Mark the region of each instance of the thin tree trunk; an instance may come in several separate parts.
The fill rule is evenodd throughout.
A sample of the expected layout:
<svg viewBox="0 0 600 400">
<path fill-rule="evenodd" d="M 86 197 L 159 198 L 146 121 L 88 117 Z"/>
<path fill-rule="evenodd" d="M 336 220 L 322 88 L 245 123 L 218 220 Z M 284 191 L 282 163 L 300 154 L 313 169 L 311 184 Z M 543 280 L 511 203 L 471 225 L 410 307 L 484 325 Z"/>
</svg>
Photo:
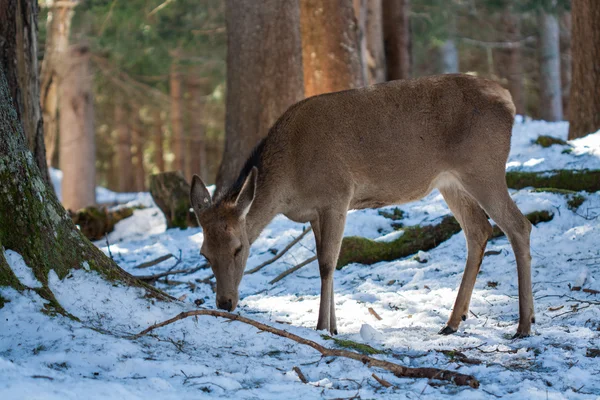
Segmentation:
<svg viewBox="0 0 600 400">
<path fill-rule="evenodd" d="M 192 81 L 188 84 L 190 96 L 190 110 L 194 111 L 190 114 L 190 144 L 189 148 L 190 170 L 187 178 L 191 183 L 191 179 L 194 174 L 200 176 L 206 182 L 207 177 L 206 172 L 207 165 L 206 162 L 206 147 L 204 135 L 203 113 L 204 103 L 201 90 L 201 84 L 196 81 Z"/>
<path fill-rule="evenodd" d="M 410 0 L 383 0 L 383 16 L 385 53 L 387 68 L 387 80 L 406 79 L 410 77 L 410 67 L 411 63 L 410 56 Z"/>
<path fill-rule="evenodd" d="M 92 74 L 90 68 L 90 56 L 89 49 L 85 46 L 72 46 L 68 51 L 59 68 L 60 74 L 59 95 L 61 112 L 59 121 L 60 135 L 60 153 L 64 156 L 60 157 L 60 167 L 63 173 L 62 186 L 62 201 L 65 208 L 75 211 L 95 203 L 96 172 L 95 159 L 95 141 L 92 84 Z"/>
<path fill-rule="evenodd" d="M 518 115 L 526 115 L 524 96 L 523 81 L 523 73 L 521 51 L 521 46 L 509 46 L 507 47 L 494 50 L 495 54 L 499 55 L 497 63 L 502 76 L 507 80 L 507 88 L 511 94 Z M 500 17 L 500 27 L 498 41 L 503 42 L 518 42 L 521 38 L 520 23 L 520 19 L 519 15 L 515 13 L 509 4 L 504 10 Z"/>
<path fill-rule="evenodd" d="M 386 78 L 386 65 L 384 45 L 382 4 L 382 0 L 367 0 L 366 34 L 367 48 L 367 52 L 366 57 L 368 65 L 369 74 L 368 79 L 369 84 L 384 82 Z"/>
<path fill-rule="evenodd" d="M 300 0 L 301 15 L 302 51 L 304 74 L 305 96 L 309 97 L 324 93 L 339 91 L 364 86 L 361 64 L 360 51 L 358 47 L 358 39 L 356 21 L 351 0 Z"/>
<path fill-rule="evenodd" d="M 174 157 L 172 168 L 173 170 L 178 171 L 185 172 L 185 149 L 186 145 L 185 140 L 183 122 L 182 89 L 181 74 L 176 61 L 171 65 L 170 80 L 171 112 L 172 140 Z"/>
<path fill-rule="evenodd" d="M 157 167 L 159 172 L 165 172 L 164 150 L 163 123 L 160 110 L 156 110 L 154 116 L 154 152 L 155 164 Z"/>
<path fill-rule="evenodd" d="M 37 54 L 37 19 L 38 7 L 37 0 L 1 0 L 0 5 L 0 64 L 4 68 L 7 79 L 9 91 L 17 112 L 18 119 L 22 125 L 27 144 L 41 173 L 41 176 L 45 183 L 50 184 L 45 152 L 42 114 L 39 99 L 40 93 Z"/>
<path fill-rule="evenodd" d="M 564 119 L 569 119 L 569 96 L 571 85 L 572 70 L 571 65 L 571 33 L 572 29 L 571 16 L 571 12 L 565 12 L 561 18 L 560 40 L 561 56 L 560 64 L 561 68 L 561 73 L 563 112 Z"/>
<path fill-rule="evenodd" d="M 441 72 L 445 74 L 455 73 L 459 73 L 459 59 L 458 50 L 454 38 L 450 38 L 445 40 L 443 44 L 440 48 L 441 58 Z"/>
<path fill-rule="evenodd" d="M 43 181 L 27 147 L 22 128 L 18 120 L 3 72 L 3 67 L 0 67 L 0 181 L 3 185 L 0 195 L 0 210 L 11 210 L 0 214 L 0 286 L 11 287 L 17 290 L 25 289 L 8 265 L 4 257 L 3 248 L 10 249 L 20 254 L 43 287 L 31 289 L 50 302 L 44 307 L 57 312 L 67 314 L 55 297 L 48 284 L 48 275 L 51 269 L 63 280 L 73 268 L 98 271 L 106 280 L 118 281 L 131 285 L 145 288 L 150 296 L 168 300 L 169 296 L 139 281 L 121 269 L 85 238 L 74 225 L 55 195 Z M 0 309 L 4 303 L 0 297 Z"/>
<path fill-rule="evenodd" d="M 57 1 L 49 0 L 48 8 L 49 7 L 47 23 L 47 33 L 46 42 L 44 48 L 44 57 L 41 68 L 41 82 L 40 97 L 42 108 L 44 123 L 44 139 L 47 152 L 46 155 L 47 165 L 52 165 L 57 158 L 58 136 L 58 91 L 59 77 L 57 68 L 61 61 L 66 55 L 68 49 L 70 28 L 73 14 L 73 8 L 77 3 L 74 1 Z"/>
<path fill-rule="evenodd" d="M 549 121 L 559 121 L 563 119 L 560 68 L 559 27 L 557 16 L 541 11 L 538 17 L 538 23 L 540 27 L 540 90 L 540 110 L 542 119 Z"/>
<path fill-rule="evenodd" d="M 118 190 L 121 192 L 129 192 L 133 190 L 134 182 L 133 172 L 132 153 L 131 149 L 132 143 L 131 133 L 127 122 L 124 107 L 121 101 L 115 101 L 115 120 L 117 140 L 117 148 L 116 153 L 119 179 L 118 180 Z"/>
<path fill-rule="evenodd" d="M 143 147 L 144 141 L 142 131 L 141 121 L 137 117 L 137 110 L 136 112 L 136 117 L 132 118 L 131 133 L 132 131 L 132 142 L 134 150 L 134 181 L 135 191 L 142 192 L 146 190 L 146 184 L 145 182 L 146 176 L 144 164 L 144 151 Z"/>
<path fill-rule="evenodd" d="M 291 105 L 302 99 L 304 91 L 302 67 L 302 53 L 300 33 L 300 16 L 298 0 L 266 0 L 259 2 L 252 0 L 226 0 L 226 19 L 228 30 L 226 121 L 225 150 L 217 178 L 217 193 L 233 183 L 251 151 L 280 115 Z"/>
<path fill-rule="evenodd" d="M 358 45 L 360 57 L 362 79 L 362 86 L 368 84 L 369 80 L 368 52 L 367 47 L 366 27 L 367 19 L 367 4 L 368 0 L 353 0 L 354 13 L 357 24 Z"/>
<path fill-rule="evenodd" d="M 573 0 L 572 5 L 572 72 L 573 70 L 570 97 L 569 114 L 570 120 L 569 139 L 581 137 L 600 129 L 600 22 L 600 1 L 594 0 Z"/>
</svg>

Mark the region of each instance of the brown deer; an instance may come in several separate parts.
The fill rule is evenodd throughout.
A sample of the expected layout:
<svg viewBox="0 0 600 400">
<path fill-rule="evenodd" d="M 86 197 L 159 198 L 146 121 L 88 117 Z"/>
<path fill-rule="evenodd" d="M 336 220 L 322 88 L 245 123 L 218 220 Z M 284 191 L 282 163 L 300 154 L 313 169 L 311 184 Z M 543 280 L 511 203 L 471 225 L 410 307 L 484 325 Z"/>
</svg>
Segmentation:
<svg viewBox="0 0 600 400">
<path fill-rule="evenodd" d="M 321 280 L 321 294 L 317 328 L 336 333 L 333 276 L 342 242 L 347 210 L 372 208 L 415 201 L 437 187 L 463 229 L 467 244 L 466 267 L 451 316 L 440 334 L 453 334 L 468 314 L 469 304 L 488 238 L 492 231 L 486 212 L 507 235 L 514 251 L 517 263 L 520 317 L 516 337 L 529 336 L 534 317 L 530 264 L 530 224 L 510 197 L 505 180 L 505 166 L 509 152 L 515 109 L 509 92 L 495 82 L 466 75 L 454 74 L 388 82 L 372 86 L 311 97 L 292 106 L 282 115 L 255 149 L 232 186 L 215 194 L 213 200 L 199 177 L 194 176 L 191 188 L 191 203 L 205 234 L 201 251 L 213 269 L 217 285 L 217 307 L 233 311 L 238 303 L 238 290 L 249 254 L 249 248 L 269 222 L 279 213 L 298 223 L 310 222 L 314 232 Z"/>
</svg>

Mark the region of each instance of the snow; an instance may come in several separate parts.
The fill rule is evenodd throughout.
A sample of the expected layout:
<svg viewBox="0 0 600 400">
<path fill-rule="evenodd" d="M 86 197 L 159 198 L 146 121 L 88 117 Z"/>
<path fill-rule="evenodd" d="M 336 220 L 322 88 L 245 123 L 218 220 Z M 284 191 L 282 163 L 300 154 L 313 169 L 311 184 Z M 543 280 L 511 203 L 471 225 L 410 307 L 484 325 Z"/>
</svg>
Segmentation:
<svg viewBox="0 0 600 400">
<path fill-rule="evenodd" d="M 109 285 L 94 273 L 78 269 L 61 281 L 52 270 L 47 281 L 63 307 L 79 320 L 42 313 L 45 301 L 32 290 L 0 289 L 0 296 L 9 301 L 0 311 L 0 399 L 73 399 L 77 398 L 168 399 L 229 398 L 249 399 L 372 398 L 401 399 L 489 398 L 522 399 L 598 399 L 600 395 L 600 360 L 586 356 L 588 349 L 600 349 L 600 296 L 570 289 L 573 285 L 600 291 L 600 193 L 583 193 L 586 201 L 575 211 L 569 209 L 564 195 L 523 190 L 510 192 L 523 213 L 546 209 L 554 214 L 554 219 L 533 229 L 531 244 L 536 321 L 531 338 L 512 340 L 518 322 L 518 291 L 514 256 L 506 238 L 493 239 L 486 248 L 498 252 L 485 257 L 471 301 L 471 313 L 455 335 L 441 336 L 436 333 L 448 319 L 462 275 L 466 255 L 464 234 L 460 233 L 431 250 L 398 260 L 368 266 L 352 264 L 335 273 L 335 295 L 339 338 L 364 343 L 387 352 L 376 357 L 413 367 L 438 367 L 476 376 L 482 385 L 478 390 L 446 384 L 431 386 L 425 379 L 402 379 L 352 360 L 325 358 L 312 349 L 237 322 L 208 317 L 190 318 L 171 324 L 137 340 L 130 337 L 153 323 L 173 317 L 181 311 L 199 308 L 194 301 L 205 302 L 199 307 L 214 308 L 215 295 L 208 285 L 196 282 L 210 275 L 209 269 L 172 277 L 171 284 L 158 283 L 159 288 L 184 301 L 165 304 L 146 300 L 139 289 Z M 314 255 L 314 238 L 311 232 L 279 260 L 254 274 L 243 277 L 238 313 L 332 347 L 336 345 L 315 331 L 319 302 L 319 275 L 316 261 L 273 285 L 267 283 L 281 272 Z M 133 274 L 142 275 L 200 266 L 205 262 L 198 252 L 203 240 L 201 228 L 166 230 L 164 219 L 147 194 L 137 194 L 129 200 L 151 206 L 118 223 L 114 232 L 108 235 L 110 251 L 120 266 Z M 557 145 L 545 149 L 531 143 L 539 134 L 566 138 L 567 124 L 523 120 L 516 124 L 508 169 L 535 170 L 600 168 L 600 133 L 569 142 L 570 152 Z M 306 227 L 279 216 L 268 226 L 252 247 L 248 270 L 273 256 L 271 249 L 281 250 Z M 344 235 L 359 235 L 387 241 L 400 235 L 377 210 L 350 211 Z M 399 206 L 406 216 L 400 221 L 406 226 L 437 223 L 450 211 L 436 190 L 418 202 Z M 10 266 L 24 285 L 35 288 L 39 283 L 17 253 L 4 250 Z M 482 364 L 469 364 L 443 354 L 442 350 L 459 351 Z M 145 270 L 135 266 L 167 254 L 176 256 Z M 386 390 L 371 377 L 372 372 L 395 386 Z M 310 383 L 304 385 L 292 369 L 298 365 Z M 108 254 L 105 240 L 95 244 Z M 368 311 L 373 307 L 381 321 Z"/>
</svg>

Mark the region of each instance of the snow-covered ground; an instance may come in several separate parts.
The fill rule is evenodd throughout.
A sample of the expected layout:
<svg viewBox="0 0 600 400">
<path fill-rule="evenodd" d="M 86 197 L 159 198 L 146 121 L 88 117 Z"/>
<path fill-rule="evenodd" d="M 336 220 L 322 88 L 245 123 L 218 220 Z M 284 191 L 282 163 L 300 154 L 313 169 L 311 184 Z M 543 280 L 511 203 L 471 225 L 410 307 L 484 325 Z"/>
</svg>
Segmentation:
<svg viewBox="0 0 600 400">
<path fill-rule="evenodd" d="M 0 311 L 0 399 L 69 399 L 73 398 L 162 399 L 230 398 L 239 399 L 381 398 L 392 399 L 495 398 L 518 399 L 598 399 L 600 395 L 600 358 L 591 357 L 600 346 L 600 296 L 570 289 L 573 285 L 600 291 L 600 192 L 588 195 L 576 212 L 569 209 L 564 195 L 521 190 L 512 193 L 523 213 L 544 209 L 555 213 L 552 222 L 539 224 L 532 232 L 533 274 L 536 320 L 531 338 L 512 340 L 518 320 L 518 295 L 514 256 L 506 238 L 497 238 L 487 245 L 498 254 L 486 256 L 474 290 L 470 316 L 454 336 L 437 335 L 449 315 L 459 285 L 465 261 L 465 239 L 461 232 L 419 258 L 428 260 L 421 264 L 412 257 L 368 266 L 352 264 L 337 272 L 335 285 L 339 338 L 362 342 L 387 352 L 379 357 L 409 366 L 434 366 L 476 376 L 482 385 L 479 389 L 457 387 L 452 384 L 400 378 L 352 360 L 325 358 L 312 349 L 238 323 L 210 317 L 190 318 L 157 330 L 153 334 L 134 340 L 128 336 L 184 310 L 200 307 L 214 308 L 214 294 L 209 285 L 196 282 L 210 275 L 210 269 L 172 277 L 170 283 L 157 285 L 183 302 L 170 304 L 148 303 L 137 289 L 110 286 L 91 273 L 80 270 L 61 281 L 51 273 L 50 284 L 62 305 L 81 321 L 42 314 L 43 301 L 32 290 L 20 294 L 8 289 L 0 289 L 2 296 L 11 300 Z M 333 347 L 315 331 L 319 300 L 318 268 L 315 262 L 271 286 L 268 282 L 284 270 L 314 255 L 314 239 L 311 233 L 278 261 L 243 279 L 238 313 Z M 138 276 L 202 265 L 199 247 L 203 239 L 201 229 L 167 230 L 158 208 L 150 207 L 119 223 L 108 237 L 113 258 L 125 269 Z M 515 126 L 509 168 L 527 170 L 600 168 L 600 132 L 582 139 L 544 149 L 531 142 L 541 134 L 566 139 L 568 124 L 520 121 Z M 248 264 L 249 269 L 272 257 L 271 249 L 281 250 L 305 227 L 278 216 L 254 244 Z M 377 238 L 393 232 L 390 220 L 380 216 L 377 210 L 350 211 L 345 234 Z M 450 212 L 437 190 L 421 201 L 398 207 L 405 211 L 404 225 L 435 223 Z M 5 255 L 22 283 L 32 288 L 38 284 L 18 254 L 7 251 Z M 178 257 L 141 271 L 132 267 L 170 253 Z M 469 364 L 444 354 L 442 350 L 458 351 L 482 364 Z M 386 390 L 370 376 L 374 372 L 395 386 Z M 310 382 L 304 385 L 292 369 L 298 365 Z M 147 194 L 134 200 L 152 204 Z M 382 319 L 376 319 L 368 310 L 372 307 Z M 108 253 L 105 241 L 96 244 Z"/>
</svg>

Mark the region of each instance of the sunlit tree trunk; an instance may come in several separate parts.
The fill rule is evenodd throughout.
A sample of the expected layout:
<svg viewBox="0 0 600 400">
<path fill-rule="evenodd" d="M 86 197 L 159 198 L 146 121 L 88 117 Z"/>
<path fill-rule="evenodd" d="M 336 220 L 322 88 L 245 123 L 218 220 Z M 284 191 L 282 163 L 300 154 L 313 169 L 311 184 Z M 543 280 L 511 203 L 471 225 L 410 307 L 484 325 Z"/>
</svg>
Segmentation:
<svg viewBox="0 0 600 400">
<path fill-rule="evenodd" d="M 228 29 L 227 64 L 226 132 L 225 150 L 217 178 L 217 192 L 221 191 L 233 183 L 251 151 L 280 115 L 291 105 L 303 98 L 304 89 L 303 82 L 299 5 L 297 0 L 266 0 L 259 2 L 252 0 L 226 0 L 226 21 Z"/>
<path fill-rule="evenodd" d="M 541 10 L 538 16 L 538 22 L 540 29 L 540 111 L 542 119 L 549 121 L 559 121 L 563 119 L 562 106 L 562 92 L 560 70 L 559 26 L 557 16 Z M 600 23 L 599 19 L 596 23 Z"/>
<path fill-rule="evenodd" d="M 49 302 L 44 306 L 51 311 L 67 314 L 57 300 L 48 284 L 48 275 L 51 269 L 63 280 L 73 269 L 82 269 L 98 271 L 105 279 L 145 288 L 149 295 L 162 299 L 170 298 L 156 289 L 138 281 L 120 268 L 84 237 L 82 233 L 74 226 L 70 218 L 54 194 L 40 176 L 40 172 L 27 147 L 21 125 L 18 120 L 3 72 L 3 68 L 0 64 L 0 181 L 2 185 L 0 192 L 0 210 L 10 210 L 10 212 L 0 212 L 0 286 L 13 288 L 20 291 L 26 289 L 10 268 L 4 256 L 4 249 L 9 249 L 19 253 L 43 287 L 32 289 Z M 0 297 L 0 309 L 5 304 L 4 300 Z"/>
<path fill-rule="evenodd" d="M 51 165 L 57 159 L 58 131 L 58 91 L 59 77 L 57 69 L 63 57 L 65 57 L 68 49 L 71 22 L 76 1 L 61 1 L 47 0 L 48 12 L 46 42 L 44 48 L 44 57 L 41 68 L 41 84 L 40 97 L 42 108 L 44 124 L 44 137 L 46 149 L 46 156 L 47 164 Z"/>
<path fill-rule="evenodd" d="M 95 158 L 94 106 L 92 90 L 92 74 L 90 68 L 90 56 L 89 49 L 84 46 L 72 46 L 67 52 L 59 67 L 60 80 L 59 89 L 59 106 L 61 111 L 59 120 L 60 138 L 60 168 L 63 172 L 62 187 L 62 201 L 65 208 L 75 210 L 95 204 L 96 171 Z"/>
<path fill-rule="evenodd" d="M 305 96 L 308 97 L 323 93 L 333 92 L 363 86 L 364 84 L 361 66 L 360 51 L 358 47 L 358 41 L 356 21 L 351 0 L 300 0 L 301 15 L 302 53 L 304 73 Z"/>
<path fill-rule="evenodd" d="M 155 164 L 159 172 L 165 172 L 164 148 L 163 123 L 160 110 L 156 110 L 154 114 L 154 133 L 153 137 L 154 143 L 154 156 Z"/>
<path fill-rule="evenodd" d="M 569 116 L 570 120 L 569 139 L 581 137 L 600 129 L 600 5 L 600 1 L 592 0 L 572 0 L 572 79 L 569 106 Z"/>
<path fill-rule="evenodd" d="M 387 80 L 406 79 L 410 77 L 410 67 L 411 63 L 410 58 L 410 0 L 383 0 L 383 14 L 384 36 L 385 53 L 387 68 Z"/>
<path fill-rule="evenodd" d="M 118 183 L 118 190 L 121 192 L 128 192 L 133 190 L 134 184 L 133 170 L 132 153 L 131 149 L 132 143 L 131 133 L 127 121 L 126 112 L 124 109 L 124 105 L 121 99 L 117 99 L 115 103 L 115 108 L 114 115 L 116 131 L 116 141 L 117 145 L 116 154 L 118 169 L 118 174 L 119 178 Z"/>
<path fill-rule="evenodd" d="M 365 58 L 367 59 L 368 69 L 368 82 L 371 84 L 384 82 L 386 78 L 386 66 L 384 44 L 383 27 L 382 0 L 367 0 L 366 33 L 367 50 Z"/>
<path fill-rule="evenodd" d="M 368 0 L 353 0 L 354 13 L 357 24 L 358 45 L 360 58 L 362 78 L 362 85 L 369 84 L 369 70 L 368 61 L 367 38 L 366 30 L 367 16 L 367 4 Z"/>
<path fill-rule="evenodd" d="M 508 83 L 508 89 L 512 96 L 516 109 L 517 114 L 522 115 L 526 114 L 523 84 L 523 73 L 521 51 L 521 46 L 516 44 L 521 40 L 520 22 L 520 18 L 509 5 L 504 10 L 500 19 L 504 32 L 502 32 L 502 40 L 515 44 L 507 48 L 498 50 L 503 56 L 503 63 L 505 67 L 506 78 Z"/>
<path fill-rule="evenodd" d="M 185 148 L 186 144 L 183 124 L 182 85 L 181 74 L 176 61 L 171 65 L 170 80 L 170 87 L 171 107 L 170 111 L 172 134 L 172 146 L 174 157 L 172 169 L 177 171 L 185 172 Z"/>
<path fill-rule="evenodd" d="M 40 94 L 37 52 L 38 52 L 37 37 L 38 28 L 37 23 L 38 4 L 36 0 L 1 0 L 0 5 L 0 65 L 5 70 L 10 94 L 15 106 L 18 118 L 22 125 L 27 144 L 40 170 L 42 178 L 46 183 L 50 183 L 46 159 L 43 131 L 43 121 L 39 98 Z"/>
</svg>

